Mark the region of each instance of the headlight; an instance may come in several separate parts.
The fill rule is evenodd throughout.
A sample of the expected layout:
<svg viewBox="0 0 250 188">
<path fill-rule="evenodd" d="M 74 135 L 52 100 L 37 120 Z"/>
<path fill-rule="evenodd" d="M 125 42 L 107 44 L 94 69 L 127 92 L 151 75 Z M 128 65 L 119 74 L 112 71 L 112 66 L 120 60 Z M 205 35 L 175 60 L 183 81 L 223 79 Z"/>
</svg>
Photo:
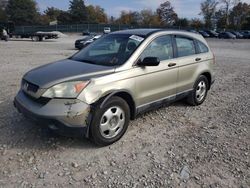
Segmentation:
<svg viewBox="0 0 250 188">
<path fill-rule="evenodd" d="M 89 81 L 84 81 L 86 82 L 81 81 L 78 81 L 74 82 L 67 82 L 56 85 L 50 88 L 42 95 L 43 97 L 52 98 L 76 98 L 81 92 L 89 83 Z"/>
</svg>

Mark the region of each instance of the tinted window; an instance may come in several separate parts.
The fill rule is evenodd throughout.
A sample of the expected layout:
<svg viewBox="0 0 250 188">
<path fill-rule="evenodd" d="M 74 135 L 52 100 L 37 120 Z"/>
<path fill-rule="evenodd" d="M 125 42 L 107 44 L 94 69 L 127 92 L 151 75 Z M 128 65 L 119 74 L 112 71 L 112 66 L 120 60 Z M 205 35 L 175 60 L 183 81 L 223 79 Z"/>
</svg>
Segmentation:
<svg viewBox="0 0 250 188">
<path fill-rule="evenodd" d="M 195 45 L 193 40 L 188 38 L 180 37 L 176 37 L 177 48 L 178 52 L 178 56 L 181 57 L 187 56 L 191 55 L 196 54 Z"/>
<path fill-rule="evenodd" d="M 150 43 L 142 54 L 141 56 L 141 60 L 142 60 L 146 57 L 158 57 L 161 61 L 171 59 L 173 58 L 173 50 L 171 36 L 162 36 L 157 38 Z"/>
<path fill-rule="evenodd" d="M 201 42 L 199 41 L 197 41 L 198 47 L 200 53 L 205 53 L 209 51 L 207 46 Z"/>
</svg>

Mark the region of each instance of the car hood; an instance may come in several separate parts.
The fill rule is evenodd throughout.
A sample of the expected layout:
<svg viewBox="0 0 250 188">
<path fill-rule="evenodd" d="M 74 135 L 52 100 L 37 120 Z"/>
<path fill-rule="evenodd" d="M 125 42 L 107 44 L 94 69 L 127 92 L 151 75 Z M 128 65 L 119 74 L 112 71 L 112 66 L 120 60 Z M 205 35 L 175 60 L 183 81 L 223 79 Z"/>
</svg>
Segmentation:
<svg viewBox="0 0 250 188">
<path fill-rule="evenodd" d="M 91 40 L 93 40 L 94 37 L 89 38 L 91 37 L 86 37 L 81 39 L 76 40 L 76 42 L 86 41 Z"/>
<path fill-rule="evenodd" d="M 80 39 L 76 40 L 76 42 L 79 42 L 86 41 L 86 39 Z"/>
<path fill-rule="evenodd" d="M 48 88 L 56 84 L 61 83 L 67 81 L 82 80 L 86 80 L 104 75 L 111 74 L 115 71 L 115 67 L 111 67 L 91 64 L 86 63 L 72 60 L 68 59 L 66 59 L 42 66 L 32 70 L 25 74 L 24 79 L 25 80 L 38 86 L 41 88 Z"/>
</svg>

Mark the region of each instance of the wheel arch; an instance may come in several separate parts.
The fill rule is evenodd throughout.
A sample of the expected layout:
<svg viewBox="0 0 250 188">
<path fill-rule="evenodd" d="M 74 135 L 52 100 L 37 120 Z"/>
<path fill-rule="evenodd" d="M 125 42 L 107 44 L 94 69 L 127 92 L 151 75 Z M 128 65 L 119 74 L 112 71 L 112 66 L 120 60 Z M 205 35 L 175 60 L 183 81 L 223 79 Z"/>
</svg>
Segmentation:
<svg viewBox="0 0 250 188">
<path fill-rule="evenodd" d="M 100 108 L 102 108 L 105 104 L 111 97 L 116 96 L 121 98 L 126 101 L 129 106 L 130 110 L 130 119 L 133 120 L 135 119 L 136 113 L 136 107 L 135 102 L 132 95 L 129 91 L 125 90 L 116 90 L 118 91 L 113 91 L 103 96 L 101 102 Z"/>
<path fill-rule="evenodd" d="M 210 72 L 204 72 L 201 74 L 199 74 L 205 76 L 207 78 L 208 82 L 209 83 L 208 90 L 210 90 L 212 83 L 212 76 Z"/>
</svg>

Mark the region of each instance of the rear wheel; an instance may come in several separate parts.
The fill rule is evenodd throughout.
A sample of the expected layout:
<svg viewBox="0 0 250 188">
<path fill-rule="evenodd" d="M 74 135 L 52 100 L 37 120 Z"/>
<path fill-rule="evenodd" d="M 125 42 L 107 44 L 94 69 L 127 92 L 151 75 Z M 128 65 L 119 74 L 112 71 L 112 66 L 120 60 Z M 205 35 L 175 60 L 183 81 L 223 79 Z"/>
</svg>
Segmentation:
<svg viewBox="0 0 250 188">
<path fill-rule="evenodd" d="M 197 80 L 194 85 L 193 91 L 191 93 L 188 97 L 187 100 L 188 103 L 195 106 L 200 105 L 205 101 L 207 94 L 209 86 L 208 80 L 205 75 L 201 75 Z"/>
<path fill-rule="evenodd" d="M 130 110 L 128 104 L 122 98 L 118 97 L 112 97 L 104 106 L 103 108 L 100 108 L 100 105 L 97 106 L 93 116 L 93 118 L 90 129 L 91 131 L 92 140 L 98 145 L 103 146 L 109 145 L 119 140 L 125 133 L 128 127 L 129 122 L 130 118 Z"/>
</svg>

